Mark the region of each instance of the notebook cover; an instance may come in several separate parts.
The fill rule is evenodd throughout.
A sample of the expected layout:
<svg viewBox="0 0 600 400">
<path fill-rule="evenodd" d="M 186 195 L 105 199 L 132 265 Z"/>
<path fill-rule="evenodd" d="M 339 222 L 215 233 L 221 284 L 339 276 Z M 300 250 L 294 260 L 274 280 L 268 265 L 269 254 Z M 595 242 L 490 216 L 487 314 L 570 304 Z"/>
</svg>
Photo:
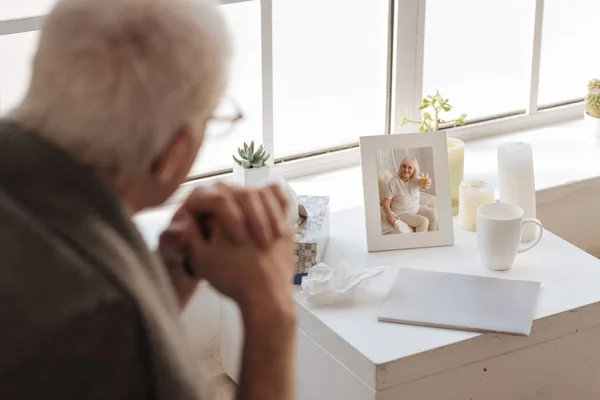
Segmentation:
<svg viewBox="0 0 600 400">
<path fill-rule="evenodd" d="M 388 295 L 382 303 L 378 312 L 378 319 L 382 321 L 480 332 L 500 332 L 527 336 L 530 332 L 541 286 L 539 282 L 523 281 L 459 274 L 428 271 L 406 268 L 400 269 Z"/>
</svg>

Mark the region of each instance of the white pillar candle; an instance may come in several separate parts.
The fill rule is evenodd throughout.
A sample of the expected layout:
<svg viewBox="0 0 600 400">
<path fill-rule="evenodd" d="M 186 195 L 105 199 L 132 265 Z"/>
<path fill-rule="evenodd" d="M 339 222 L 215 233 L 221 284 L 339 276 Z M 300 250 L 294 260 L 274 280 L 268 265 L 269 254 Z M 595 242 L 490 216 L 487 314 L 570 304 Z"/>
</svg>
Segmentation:
<svg viewBox="0 0 600 400">
<path fill-rule="evenodd" d="M 462 182 L 459 189 L 459 213 L 458 217 L 460 225 L 465 230 L 476 231 L 477 211 L 478 207 L 483 204 L 494 202 L 494 187 L 490 184 L 484 181 L 476 180 L 468 180 Z"/>
<path fill-rule="evenodd" d="M 533 162 L 532 149 L 530 144 L 522 142 L 511 142 L 499 146 L 498 151 L 499 191 L 500 201 L 516 205 L 523 209 L 525 218 L 536 218 L 536 203 Z M 526 224 L 523 228 L 521 239 L 523 242 L 535 239 L 537 226 L 534 224 Z"/>
<path fill-rule="evenodd" d="M 465 144 L 463 141 L 453 138 L 447 138 L 448 155 L 449 163 L 450 187 L 450 192 L 452 204 L 452 214 L 455 215 L 459 212 L 459 186 L 463 179 L 464 165 L 464 156 Z"/>
</svg>

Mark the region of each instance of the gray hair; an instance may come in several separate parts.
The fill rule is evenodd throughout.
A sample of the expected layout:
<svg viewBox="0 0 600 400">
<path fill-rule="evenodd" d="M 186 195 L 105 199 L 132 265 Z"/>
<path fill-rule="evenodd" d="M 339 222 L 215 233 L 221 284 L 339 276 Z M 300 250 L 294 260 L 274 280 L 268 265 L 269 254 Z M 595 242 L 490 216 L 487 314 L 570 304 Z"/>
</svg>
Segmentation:
<svg viewBox="0 0 600 400">
<path fill-rule="evenodd" d="M 33 64 L 30 86 L 23 102 L 11 115 L 16 120 L 70 154 L 78 161 L 117 181 L 131 179 L 147 171 L 181 129 L 187 126 L 200 127 L 214 111 L 225 87 L 229 54 L 229 35 L 216 5 L 203 0 L 60 0 L 44 22 Z"/>
<path fill-rule="evenodd" d="M 411 181 L 415 181 L 419 179 L 421 173 L 418 161 L 416 158 L 407 156 L 402 159 L 402 160 L 398 168 L 398 175 L 400 175 L 401 171 L 401 167 L 406 163 L 410 164 L 414 169 L 413 173 L 410 178 Z"/>
</svg>

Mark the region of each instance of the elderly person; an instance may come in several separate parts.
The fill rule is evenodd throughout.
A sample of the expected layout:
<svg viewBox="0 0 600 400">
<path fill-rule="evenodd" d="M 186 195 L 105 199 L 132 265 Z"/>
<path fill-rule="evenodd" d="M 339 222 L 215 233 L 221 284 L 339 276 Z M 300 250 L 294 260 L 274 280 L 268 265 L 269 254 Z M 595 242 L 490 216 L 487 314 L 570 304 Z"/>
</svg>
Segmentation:
<svg viewBox="0 0 600 400">
<path fill-rule="evenodd" d="M 202 278 L 238 303 L 243 317 L 245 332 L 239 399 L 292 399 L 295 307 L 290 288 L 293 244 L 285 219 L 285 199 L 276 186 L 250 191 L 222 185 L 192 193 L 160 240 L 158 255 L 149 250 L 131 220 L 136 211 L 163 203 L 185 179 L 198 153 L 208 124 L 226 85 L 229 39 L 222 18 L 214 7 L 201 0 L 61 0 L 46 19 L 33 63 L 31 82 L 23 102 L 0 125 L 0 231 L 2 247 L 0 254 L 0 399 L 209 399 L 185 338 L 179 316 Z"/>
<path fill-rule="evenodd" d="M 389 181 L 387 193 L 383 202 L 383 207 L 389 224 L 393 226 L 397 234 L 402 232 L 402 221 L 416 232 L 424 232 L 437 230 L 437 217 L 435 211 L 427 207 L 420 205 L 421 188 L 426 189 L 431 187 L 432 181 L 429 177 L 422 179 L 418 162 L 414 157 L 404 157 L 401 162 L 396 176 Z"/>
</svg>

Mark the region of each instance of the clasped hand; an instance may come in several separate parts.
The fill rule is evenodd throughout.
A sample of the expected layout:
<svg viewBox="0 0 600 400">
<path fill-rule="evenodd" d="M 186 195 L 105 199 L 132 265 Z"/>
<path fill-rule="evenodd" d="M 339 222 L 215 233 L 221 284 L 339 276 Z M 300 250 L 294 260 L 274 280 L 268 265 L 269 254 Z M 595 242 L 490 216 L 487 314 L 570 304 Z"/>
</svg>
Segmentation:
<svg viewBox="0 0 600 400">
<path fill-rule="evenodd" d="M 217 183 L 214 187 L 196 189 L 175 214 L 170 225 L 162 234 L 159 241 L 159 250 L 167 264 L 181 263 L 184 256 L 189 257 L 192 269 L 198 277 L 208 280 L 216 289 L 237 302 L 242 307 L 257 302 L 288 301 L 291 297 L 290 285 L 292 278 L 293 254 L 293 235 L 287 223 L 287 200 L 278 186 L 274 185 L 258 189 L 239 188 Z"/>
</svg>

